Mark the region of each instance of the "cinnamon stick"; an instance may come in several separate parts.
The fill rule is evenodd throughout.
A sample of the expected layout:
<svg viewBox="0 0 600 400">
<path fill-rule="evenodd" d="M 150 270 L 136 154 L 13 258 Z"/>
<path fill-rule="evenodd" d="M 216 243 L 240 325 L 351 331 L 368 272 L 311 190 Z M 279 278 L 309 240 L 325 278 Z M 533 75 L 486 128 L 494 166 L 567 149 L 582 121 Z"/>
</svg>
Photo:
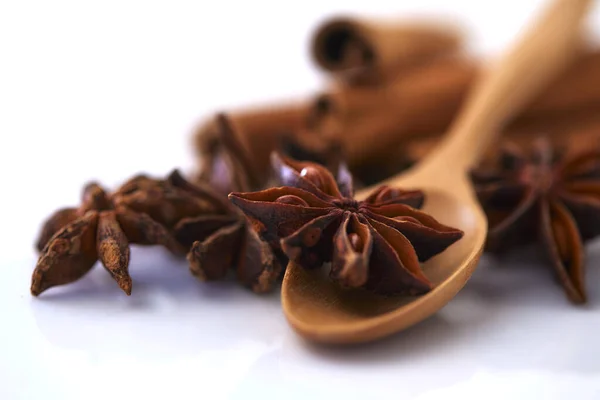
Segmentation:
<svg viewBox="0 0 600 400">
<path fill-rule="evenodd" d="M 570 149 L 568 151 L 581 151 L 593 145 L 600 145 L 600 105 L 592 108 L 579 110 L 571 114 L 533 120 L 523 123 L 514 124 L 505 128 L 501 136 L 500 145 L 504 142 L 516 143 L 520 147 L 525 148 L 533 143 L 538 136 L 547 136 L 556 148 Z M 413 165 L 425 157 L 437 144 L 442 137 L 442 133 L 433 135 L 418 136 L 405 141 L 399 146 L 378 157 L 363 163 L 353 165 L 353 172 L 357 179 L 368 185 L 374 184 L 389 177 Z M 496 148 L 492 148 L 489 153 L 494 153 Z"/>
<path fill-rule="evenodd" d="M 351 166 L 363 164 L 372 159 L 381 158 L 410 138 L 437 135 L 446 131 L 462 104 L 482 67 L 474 60 L 463 58 L 439 60 L 399 76 L 393 81 L 385 84 L 366 86 L 348 85 L 338 82 L 330 92 L 317 98 L 321 108 L 328 110 L 320 115 L 324 124 L 336 125 L 333 121 L 337 120 L 347 159 Z M 600 51 L 583 53 L 577 61 L 514 119 L 511 125 L 517 125 L 540 119 L 568 114 L 574 111 L 592 107 L 600 111 Z"/>
<path fill-rule="evenodd" d="M 342 151 L 351 170 L 367 183 L 407 165 L 406 152 L 399 154 L 399 149 L 405 149 L 429 137 L 436 138 L 446 131 L 460 106 L 480 68 L 474 60 L 456 58 L 441 60 L 403 75 L 389 85 L 349 87 L 338 83 L 337 89 L 319 97 L 311 104 L 299 102 L 268 107 L 239 110 L 228 114 L 227 124 L 217 124 L 218 118 L 212 118 L 201 125 L 195 134 L 195 144 L 200 166 L 197 178 L 210 183 L 221 192 L 254 190 L 262 187 L 268 181 L 270 169 L 269 156 L 272 151 L 283 147 L 290 155 L 325 163 L 338 159 Z M 600 51 L 585 54 L 506 128 L 526 136 L 554 129 L 559 135 L 568 127 L 600 112 L 600 72 Z"/>
<path fill-rule="evenodd" d="M 439 56 L 456 52 L 462 43 L 462 35 L 456 27 L 437 21 L 425 21 L 367 20 L 363 17 L 338 17 L 327 20 L 318 27 L 312 41 L 311 53 L 315 63 L 325 70 L 345 80 L 367 82 L 384 81 L 401 70 Z"/>
</svg>

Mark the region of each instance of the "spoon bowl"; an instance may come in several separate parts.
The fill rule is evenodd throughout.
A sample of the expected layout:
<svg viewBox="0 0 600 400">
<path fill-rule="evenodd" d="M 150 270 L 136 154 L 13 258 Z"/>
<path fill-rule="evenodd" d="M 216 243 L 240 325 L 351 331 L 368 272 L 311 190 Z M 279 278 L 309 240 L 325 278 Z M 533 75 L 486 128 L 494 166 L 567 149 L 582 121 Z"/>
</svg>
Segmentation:
<svg viewBox="0 0 600 400">
<path fill-rule="evenodd" d="M 435 313 L 454 297 L 465 284 L 473 272 L 479 260 L 486 237 L 487 225 L 485 216 L 478 205 L 443 189 L 433 188 L 429 189 L 425 188 L 426 200 L 423 210 L 445 225 L 461 229 L 464 233 L 463 238 L 438 255 L 423 263 L 423 272 L 434 285 L 434 289 L 425 295 L 417 296 L 396 296 L 386 297 L 365 291 L 345 290 L 327 278 L 328 271 L 309 271 L 291 262 L 284 278 L 282 293 L 283 309 L 291 311 L 286 313 L 288 321 L 296 331 L 310 340 L 327 343 L 353 343 L 381 338 L 419 322 Z M 367 193 L 359 193 L 361 198 Z"/>
<path fill-rule="evenodd" d="M 282 287 L 282 306 L 288 322 L 302 336 L 312 341 L 341 344 L 371 341 L 404 329 L 432 315 L 448 303 L 467 282 L 477 265 L 484 247 L 488 225 L 468 177 L 468 171 L 479 159 L 498 134 L 503 123 L 522 107 L 546 84 L 562 70 L 575 53 L 576 44 L 580 39 L 580 23 L 589 8 L 591 0 L 554 0 L 539 20 L 503 58 L 485 75 L 474 89 L 446 137 L 428 157 L 408 172 L 392 178 L 381 184 L 409 189 L 419 188 L 425 192 L 425 202 L 423 210 L 445 225 L 461 229 L 465 236 L 444 251 L 423 264 L 423 272 L 435 286 L 431 291 L 421 296 L 382 296 L 358 290 L 345 290 L 330 281 L 323 272 L 309 271 L 293 263 L 288 264 Z M 368 188 L 355 195 L 358 200 L 364 199 L 374 188 Z"/>
</svg>

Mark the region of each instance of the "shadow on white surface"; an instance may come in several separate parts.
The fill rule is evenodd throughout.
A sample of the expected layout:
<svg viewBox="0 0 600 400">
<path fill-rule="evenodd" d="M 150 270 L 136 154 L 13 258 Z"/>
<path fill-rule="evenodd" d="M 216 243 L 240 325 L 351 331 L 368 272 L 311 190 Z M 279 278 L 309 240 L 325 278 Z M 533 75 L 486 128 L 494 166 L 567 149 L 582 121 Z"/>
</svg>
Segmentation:
<svg viewBox="0 0 600 400">
<path fill-rule="evenodd" d="M 49 290 L 38 298 L 31 298 L 26 291 L 33 263 L 30 259 L 1 296 L 10 308 L 14 326 L 4 334 L 22 361 L 13 371 L 39 369 L 53 376 L 78 368 L 81 385 L 68 390 L 74 399 L 93 383 L 91 376 L 118 373 L 129 374 L 132 369 L 138 369 L 124 390 L 132 395 L 143 393 L 170 393 L 160 380 L 166 367 L 175 371 L 174 384 L 183 390 L 201 377 L 209 392 L 222 389 L 223 397 L 243 399 L 250 393 L 262 393 L 271 397 L 301 398 L 317 391 L 351 398 L 384 395 L 401 387 L 405 397 L 456 390 L 461 384 L 472 389 L 480 379 L 491 387 L 498 386 L 498 394 L 508 395 L 506 382 L 544 382 L 558 380 L 567 386 L 572 376 L 585 388 L 592 388 L 600 373 L 600 346 L 594 346 L 598 335 L 592 327 L 599 324 L 600 294 L 600 240 L 588 245 L 588 280 L 589 304 L 583 307 L 572 306 L 553 279 L 552 272 L 531 249 L 500 260 L 486 256 L 464 290 L 438 314 L 414 327 L 384 340 L 365 345 L 340 348 L 314 345 L 299 338 L 287 325 L 281 311 L 279 294 L 257 296 L 231 281 L 203 283 L 190 276 L 185 260 L 176 260 L 161 248 L 134 249 L 130 268 L 134 283 L 132 297 L 125 296 L 100 264 L 90 274 L 74 284 Z M 113 391 L 106 388 L 98 393 L 108 395 Z M 540 399 L 542 388 L 531 395 Z"/>
<path fill-rule="evenodd" d="M 258 296 L 236 284 L 233 278 L 227 281 L 204 283 L 199 281 L 191 275 L 184 260 L 176 260 L 161 249 L 145 249 L 141 251 L 134 251 L 130 268 L 133 281 L 132 296 L 126 296 L 99 263 L 88 275 L 73 284 L 50 289 L 38 298 L 32 298 L 30 304 L 36 324 L 43 336 L 55 346 L 102 352 L 104 357 L 110 354 L 148 354 L 147 349 L 155 346 L 170 349 L 168 358 L 175 358 L 183 354 L 192 354 L 206 350 L 214 351 L 227 348 L 241 341 L 273 342 L 273 336 L 279 334 L 282 324 L 278 293 Z M 114 328 L 118 329 L 113 338 L 97 334 Z"/>
<path fill-rule="evenodd" d="M 136 249 L 133 254 L 131 268 L 134 284 L 132 297 L 125 296 L 100 265 L 78 282 L 48 291 L 38 298 L 33 298 L 26 292 L 33 260 L 29 260 L 0 297 L 12 307 L 7 310 L 13 323 L 11 330 L 4 332 L 6 343 L 15 343 L 10 353 L 21 361 L 11 374 L 33 368 L 50 374 L 48 379 L 78 368 L 80 385 L 66 390 L 72 398 L 82 395 L 93 382 L 92 376 L 137 371 L 121 389 L 134 396 L 143 393 L 171 393 L 161 380 L 167 367 L 174 372 L 169 376 L 182 392 L 201 377 L 208 393 L 218 389 L 227 398 L 245 398 L 249 392 L 295 399 L 318 391 L 352 398 L 382 395 L 401 387 L 406 397 L 442 392 L 463 384 L 473 389 L 472 381 L 483 380 L 488 386 L 500 385 L 499 393 L 506 394 L 503 382 L 524 382 L 524 376 L 539 382 L 561 381 L 564 386 L 573 375 L 585 388 L 592 388 L 600 372 L 600 346 L 594 346 L 598 335 L 593 328 L 599 321 L 600 241 L 588 246 L 588 285 L 590 304 L 584 307 L 573 306 L 566 300 L 560 287 L 552 281 L 552 271 L 530 250 L 499 261 L 487 256 L 463 291 L 438 314 L 418 325 L 387 339 L 365 345 L 341 348 L 314 345 L 299 338 L 287 325 L 281 311 L 279 294 L 257 296 L 231 281 L 207 284 L 198 281 L 190 275 L 184 260 L 177 261 L 160 248 Z M 107 387 L 98 394 L 109 395 L 114 391 Z M 544 395 L 537 389 L 532 398 Z"/>
</svg>

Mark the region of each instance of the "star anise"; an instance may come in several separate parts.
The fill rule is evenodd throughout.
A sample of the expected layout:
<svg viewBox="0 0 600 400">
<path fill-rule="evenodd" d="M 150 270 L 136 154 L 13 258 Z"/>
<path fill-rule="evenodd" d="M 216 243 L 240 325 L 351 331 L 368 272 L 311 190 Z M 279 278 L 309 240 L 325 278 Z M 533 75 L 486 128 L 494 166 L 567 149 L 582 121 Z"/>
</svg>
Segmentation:
<svg viewBox="0 0 600 400">
<path fill-rule="evenodd" d="M 157 221 L 151 214 L 137 210 L 134 203 L 132 208 L 118 199 L 135 186 L 150 186 L 156 182 L 144 176 L 138 176 L 127 183 L 113 195 L 109 195 L 98 183 L 93 182 L 86 185 L 83 190 L 81 207 L 62 209 L 53 214 L 44 224 L 36 246 L 41 254 L 32 276 L 31 293 L 36 296 L 51 287 L 74 282 L 88 273 L 99 259 L 124 292 L 130 296 L 132 285 L 128 270 L 130 255 L 129 244 L 162 245 L 177 254 L 184 251 L 165 226 Z M 174 201 L 184 203 L 194 213 L 203 213 L 203 206 L 188 196 Z M 175 214 L 167 215 L 171 211 L 164 207 L 160 211 L 167 211 L 163 217 L 175 218 Z M 155 191 L 146 194 L 152 204 Z"/>
<path fill-rule="evenodd" d="M 472 172 L 472 178 L 475 183 L 478 197 L 489 219 L 490 227 L 486 249 L 496 253 L 507 250 L 512 246 L 522 245 L 537 241 L 542 244 L 553 268 L 569 299 L 576 304 L 586 302 L 583 243 L 600 234 L 600 149 L 595 148 L 584 152 L 572 153 L 562 152 L 558 154 L 546 139 L 540 139 L 527 151 L 520 147 L 507 144 L 496 161 L 487 166 L 483 166 Z"/>
<path fill-rule="evenodd" d="M 181 219 L 173 228 L 174 234 L 179 243 L 190 249 L 187 258 L 190 264 L 190 272 L 202 281 L 223 279 L 232 268 L 240 283 L 258 293 L 263 293 L 271 290 L 281 274 L 281 265 L 275 257 L 269 245 L 261 240 L 243 215 L 222 197 L 214 193 L 202 183 L 191 184 L 179 174 L 172 174 L 169 178 L 170 183 L 176 187 L 200 198 L 211 199 L 212 203 L 218 206 L 213 212 Z"/>
<path fill-rule="evenodd" d="M 229 199 L 246 214 L 262 237 L 276 249 L 280 249 L 292 261 L 307 269 L 319 268 L 326 262 L 331 262 L 330 278 L 345 287 L 361 287 L 383 294 L 420 294 L 431 290 L 432 284 L 422 272 L 419 261 L 424 261 L 439 253 L 461 238 L 463 233 L 459 230 L 443 225 L 430 216 L 417 209 L 425 201 L 421 191 L 408 191 L 382 186 L 362 202 L 353 199 L 352 177 L 345 167 L 340 168 L 337 179 L 324 167 L 315 163 L 295 161 L 275 155 L 272 162 L 284 186 L 256 192 L 230 194 Z"/>
<path fill-rule="evenodd" d="M 212 193 L 209 189 L 190 184 L 175 170 L 165 179 L 153 179 L 143 175 L 136 176 L 110 195 L 96 183 L 89 184 L 84 188 L 82 205 L 78 208 L 70 208 L 59 210 L 48 219 L 42 229 L 37 245 L 41 255 L 33 275 L 31 291 L 36 296 L 50 287 L 70 283 L 83 277 L 99 259 L 124 291 L 129 295 L 132 285 L 128 270 L 130 254 L 129 244 L 152 245 L 163 245 L 174 253 L 183 255 L 189 249 L 188 257 L 192 273 L 206 280 L 222 278 L 229 267 L 236 267 L 238 277 L 242 282 L 258 291 L 268 290 L 278 275 L 278 264 L 271 262 L 272 256 L 250 230 L 246 229 L 245 218 L 233 210 L 230 204 Z"/>
</svg>

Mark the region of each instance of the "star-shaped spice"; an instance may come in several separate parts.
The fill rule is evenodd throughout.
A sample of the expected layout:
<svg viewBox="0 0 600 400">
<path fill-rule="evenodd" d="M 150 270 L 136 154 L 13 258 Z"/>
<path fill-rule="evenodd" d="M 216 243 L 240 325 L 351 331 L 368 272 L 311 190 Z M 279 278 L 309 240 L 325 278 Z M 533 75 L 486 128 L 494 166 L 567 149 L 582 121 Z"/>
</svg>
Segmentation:
<svg viewBox="0 0 600 400">
<path fill-rule="evenodd" d="M 272 255 L 264 249 L 265 245 L 257 239 L 253 241 L 256 235 L 246 227 L 244 218 L 233 210 L 230 204 L 207 189 L 188 183 L 176 169 L 165 179 L 155 179 L 142 175 L 134 177 L 110 195 L 96 183 L 87 184 L 83 192 L 82 205 L 78 208 L 68 208 L 57 211 L 44 224 L 37 246 L 41 254 L 32 278 L 31 292 L 36 296 L 51 287 L 74 282 L 89 272 L 98 259 L 127 294 L 131 293 L 132 282 L 128 272 L 130 253 L 129 244 L 152 245 L 163 245 L 174 253 L 183 255 L 189 249 L 188 257 L 192 273 L 207 280 L 221 278 L 229 267 L 235 267 L 242 282 L 258 291 L 268 290 L 278 275 L 278 264 L 272 262 Z M 265 252 L 257 254 L 257 248 Z"/>
<path fill-rule="evenodd" d="M 406 191 L 383 186 L 362 202 L 353 199 L 352 177 L 344 167 L 339 168 L 337 179 L 324 167 L 315 163 L 295 161 L 275 155 L 273 164 L 283 186 L 256 192 L 230 194 L 229 199 L 246 214 L 262 237 L 276 249 L 280 249 L 292 261 L 305 268 L 312 269 L 321 267 L 324 262 L 331 262 L 330 277 L 344 287 L 361 287 L 383 294 L 421 294 L 430 290 L 433 286 L 423 273 L 419 261 L 424 261 L 439 253 L 461 238 L 463 233 L 459 230 L 443 225 L 430 216 L 418 210 L 424 199 L 421 191 Z"/>
<path fill-rule="evenodd" d="M 85 186 L 82 195 L 82 205 L 78 208 L 67 208 L 58 211 L 49 218 L 43 226 L 36 246 L 41 254 L 32 276 L 31 293 L 36 296 L 51 287 L 70 283 L 79 279 L 92 269 L 95 263 L 99 259 L 124 292 L 129 295 L 133 286 L 128 271 L 130 255 L 129 244 L 163 245 L 176 254 L 184 251 L 164 225 L 158 222 L 147 213 L 139 211 L 120 202 L 118 198 L 132 186 L 139 184 L 148 184 L 149 178 L 140 176 L 131 180 L 113 195 L 109 195 L 101 186 L 94 182 Z M 198 213 L 203 211 L 200 204 L 196 204 L 189 198 L 183 200 Z"/>
<path fill-rule="evenodd" d="M 243 215 L 222 197 L 212 192 L 208 187 L 200 183 L 192 184 L 184 179 L 180 174 L 172 174 L 169 178 L 170 183 L 176 187 L 200 198 L 209 198 L 218 207 L 214 212 L 181 219 L 173 229 L 174 234 L 179 243 L 190 249 L 187 257 L 192 274 L 202 280 L 215 280 L 224 278 L 230 270 L 234 270 L 238 281 L 243 285 L 250 288 L 257 293 L 263 293 L 272 290 L 281 273 L 281 265 L 275 257 L 269 245 L 261 240 Z"/>
<path fill-rule="evenodd" d="M 570 300 L 575 303 L 586 302 L 583 243 L 600 234 L 600 150 L 595 149 L 575 154 L 557 154 L 547 139 L 539 139 L 528 152 L 521 147 L 507 144 L 495 162 L 472 171 L 472 178 L 475 184 L 478 197 L 489 219 L 490 227 L 486 249 L 498 253 L 514 246 L 538 241 L 543 245 L 558 278 Z"/>
</svg>

